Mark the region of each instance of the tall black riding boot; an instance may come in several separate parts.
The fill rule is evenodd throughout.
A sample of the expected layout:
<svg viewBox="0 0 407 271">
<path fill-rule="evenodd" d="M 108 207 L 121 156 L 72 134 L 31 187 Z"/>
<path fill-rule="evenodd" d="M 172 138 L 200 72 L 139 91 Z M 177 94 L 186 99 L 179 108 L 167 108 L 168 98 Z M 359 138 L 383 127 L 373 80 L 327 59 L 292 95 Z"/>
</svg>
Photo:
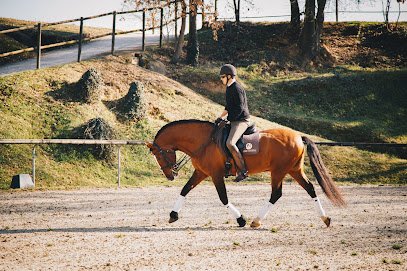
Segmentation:
<svg viewBox="0 0 407 271">
<path fill-rule="evenodd" d="M 243 157 L 239 150 L 236 147 L 231 150 L 230 151 L 232 155 L 235 162 L 237 168 L 238 174 L 234 181 L 235 182 L 239 182 L 243 180 L 248 177 L 248 172 L 246 168 L 245 162 Z"/>
</svg>

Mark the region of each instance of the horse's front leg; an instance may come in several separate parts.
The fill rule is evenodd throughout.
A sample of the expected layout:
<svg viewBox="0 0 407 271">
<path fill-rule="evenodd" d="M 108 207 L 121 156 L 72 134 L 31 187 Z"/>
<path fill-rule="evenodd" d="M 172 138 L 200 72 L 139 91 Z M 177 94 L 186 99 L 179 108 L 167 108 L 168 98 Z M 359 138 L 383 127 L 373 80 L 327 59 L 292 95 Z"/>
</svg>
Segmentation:
<svg viewBox="0 0 407 271">
<path fill-rule="evenodd" d="M 224 178 L 222 177 L 216 177 L 212 179 L 214 183 L 220 199 L 221 201 L 230 212 L 236 219 L 238 224 L 239 224 L 239 227 L 243 227 L 247 224 L 245 219 L 240 212 L 233 204 L 228 201 L 227 193 L 225 185 Z"/>
<path fill-rule="evenodd" d="M 169 223 L 172 223 L 178 220 L 178 214 L 182 207 L 185 200 L 186 195 L 203 180 L 207 177 L 207 175 L 198 170 L 195 169 L 195 170 L 193 174 L 187 183 L 186 183 L 177 199 L 171 212 L 170 215 Z"/>
</svg>

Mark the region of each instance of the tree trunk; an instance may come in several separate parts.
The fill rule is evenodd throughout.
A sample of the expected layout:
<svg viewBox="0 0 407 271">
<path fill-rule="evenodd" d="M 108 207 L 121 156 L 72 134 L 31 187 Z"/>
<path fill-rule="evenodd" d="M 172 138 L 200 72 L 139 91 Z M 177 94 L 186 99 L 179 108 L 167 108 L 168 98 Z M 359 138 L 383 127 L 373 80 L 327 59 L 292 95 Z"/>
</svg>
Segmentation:
<svg viewBox="0 0 407 271">
<path fill-rule="evenodd" d="M 305 7 L 305 14 L 304 23 L 300 38 L 300 46 L 303 56 L 309 59 L 313 59 L 316 55 L 317 46 L 316 45 L 316 41 L 315 34 L 316 36 L 315 25 L 315 0 L 306 0 Z"/>
<path fill-rule="evenodd" d="M 238 0 L 234 0 L 233 2 L 234 4 L 235 18 L 237 23 L 241 22 L 240 21 L 240 2 L 242 1 Z"/>
<path fill-rule="evenodd" d="M 290 0 L 291 12 L 291 18 L 289 31 L 291 36 L 294 39 L 292 40 L 297 40 L 300 32 L 300 22 L 301 24 L 300 17 L 300 11 L 299 7 L 298 0 Z"/>
<path fill-rule="evenodd" d="M 317 0 L 318 6 L 317 14 L 316 19 L 317 23 L 316 28 L 315 40 L 316 46 L 316 53 L 318 53 L 320 52 L 321 44 L 321 36 L 323 27 L 324 19 L 324 11 L 326 3 L 326 0 Z"/>
<path fill-rule="evenodd" d="M 317 0 L 318 8 L 317 14 L 315 17 L 315 0 L 306 0 L 305 7 L 305 12 L 304 25 L 300 37 L 300 41 L 299 45 L 301 49 L 303 56 L 308 59 L 313 59 L 319 54 L 321 46 L 321 35 L 323 26 L 324 18 L 324 11 L 326 3 L 326 0 Z"/>
<path fill-rule="evenodd" d="M 187 47 L 187 63 L 196 66 L 198 65 L 199 51 L 199 47 L 197 35 L 197 0 L 190 0 L 190 7 L 189 28 L 189 37 Z"/>
<path fill-rule="evenodd" d="M 182 19 L 180 33 L 176 44 L 174 56 L 173 55 L 171 63 L 178 63 L 183 46 L 184 42 L 184 38 L 186 25 L 186 16 L 187 8 L 185 0 L 181 0 L 182 12 L 182 16 L 181 14 Z"/>
</svg>

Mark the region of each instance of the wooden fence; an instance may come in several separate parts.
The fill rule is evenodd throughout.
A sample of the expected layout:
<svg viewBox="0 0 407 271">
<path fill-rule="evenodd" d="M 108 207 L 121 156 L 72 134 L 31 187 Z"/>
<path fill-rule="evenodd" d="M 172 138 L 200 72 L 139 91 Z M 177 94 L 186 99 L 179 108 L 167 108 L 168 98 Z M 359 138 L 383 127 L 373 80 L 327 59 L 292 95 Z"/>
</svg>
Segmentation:
<svg viewBox="0 0 407 271">
<path fill-rule="evenodd" d="M 118 153 L 118 159 L 117 163 L 118 167 L 117 176 L 117 180 L 118 188 L 120 188 L 121 168 L 121 156 L 120 147 L 127 145 L 146 145 L 146 141 L 136 140 L 95 140 L 73 139 L 0 139 L 0 145 L 5 144 L 28 144 L 33 145 L 32 152 L 32 179 L 35 187 L 36 158 L 36 146 L 42 144 L 58 144 L 81 145 L 116 145 Z M 387 143 L 373 143 L 351 142 L 313 142 L 318 145 L 335 146 L 344 146 L 354 147 L 359 146 L 359 147 L 363 146 L 367 147 L 368 146 L 372 147 L 377 146 L 401 148 L 407 148 L 407 144 Z"/>
<path fill-rule="evenodd" d="M 119 147 L 117 148 L 118 154 L 118 159 L 117 163 L 118 167 L 117 176 L 117 180 L 118 188 L 120 188 L 121 168 L 121 156 L 120 147 L 126 145 L 145 145 L 146 143 L 145 141 L 135 140 L 94 140 L 72 139 L 0 139 L 0 144 L 33 144 L 32 153 L 32 179 L 35 187 L 36 163 L 36 146 L 40 144 L 59 144 L 82 145 L 115 145 Z"/>
<path fill-rule="evenodd" d="M 12 51 L 0 54 L 0 58 L 20 54 L 26 52 L 36 51 L 37 59 L 37 69 L 41 68 L 41 50 L 46 49 L 74 44 L 78 43 L 78 54 L 77 61 L 81 62 L 82 43 L 88 41 L 108 36 L 112 36 L 111 50 L 111 54 L 114 54 L 115 48 L 115 37 L 118 35 L 122 35 L 131 33 L 142 32 L 142 50 L 145 51 L 145 32 L 151 30 L 159 28 L 160 32 L 159 46 L 162 47 L 163 33 L 163 27 L 172 23 L 175 22 L 175 36 L 177 36 L 177 22 L 180 17 L 178 17 L 178 1 L 173 1 L 164 5 L 143 9 L 118 12 L 115 11 L 111 12 L 88 17 L 82 17 L 78 19 L 74 19 L 50 23 L 38 23 L 37 25 L 25 26 L 17 28 L 8 29 L 0 31 L 0 34 L 6 34 L 31 29 L 37 29 L 37 46 L 14 51 Z M 45 45 L 41 45 L 41 31 L 45 27 L 73 22 L 80 22 L 78 39 Z M 107 16 L 113 16 L 112 32 L 85 38 L 83 36 L 83 29 L 84 21 L 97 18 L 104 17 Z M 131 14 L 133 13 L 142 13 L 142 28 L 128 31 L 116 31 L 116 15 Z M 159 26 L 155 26 L 146 28 L 146 12 L 154 10 L 159 10 L 160 14 L 160 21 Z M 164 8 L 171 8 L 171 5 L 174 5 L 174 19 L 164 22 Z M 204 20 L 204 12 L 202 12 L 202 16 Z"/>
</svg>

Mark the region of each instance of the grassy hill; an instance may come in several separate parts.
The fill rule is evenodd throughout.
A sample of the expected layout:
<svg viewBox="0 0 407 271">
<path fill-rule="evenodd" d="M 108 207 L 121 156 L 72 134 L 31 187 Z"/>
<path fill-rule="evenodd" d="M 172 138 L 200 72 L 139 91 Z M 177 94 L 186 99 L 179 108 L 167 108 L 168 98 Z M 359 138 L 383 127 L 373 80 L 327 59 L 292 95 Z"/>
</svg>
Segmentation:
<svg viewBox="0 0 407 271">
<path fill-rule="evenodd" d="M 170 48 L 160 50 L 156 49 L 147 52 L 150 56 L 165 63 L 171 79 L 131 64 L 131 56 L 110 56 L 106 58 L 16 74 L 0 78 L 0 138 L 59 138 L 70 137 L 75 129 L 94 117 L 103 117 L 117 132 L 117 139 L 134 139 L 147 140 L 152 139 L 159 128 L 169 121 L 194 118 L 212 121 L 221 112 L 224 92 L 218 78 L 218 69 L 226 60 L 202 53 L 202 65 L 198 67 L 169 64 Z M 272 58 L 262 63 L 247 57 L 247 63 L 238 65 L 239 79 L 247 89 L 252 113 L 256 116 L 255 122 L 262 129 L 285 125 L 311 135 L 317 140 L 407 142 L 406 111 L 406 95 L 407 71 L 404 67 L 391 68 L 380 65 L 363 69 L 358 65 L 339 64 L 328 68 L 296 66 L 289 70 L 289 61 L 278 62 Z M 117 165 L 99 160 L 74 146 L 42 145 L 37 147 L 37 187 L 49 189 L 84 187 L 116 187 Z M 320 147 L 323 159 L 336 181 L 358 183 L 407 184 L 407 162 L 404 150 L 375 149 L 371 150 L 346 147 Z M 122 185 L 132 186 L 184 184 L 192 171 L 190 164 L 183 170 L 179 179 L 172 183 L 166 181 L 148 149 L 142 146 L 122 147 Z M 14 174 L 31 172 L 31 145 L 0 145 L 0 188 L 7 189 Z M 148 115 L 144 120 L 137 122 L 125 122 L 118 117 L 118 113 L 112 104 L 127 94 L 130 83 L 137 80 L 144 83 L 148 105 Z M 75 84 L 84 72 L 92 67 L 101 72 L 105 85 L 102 101 L 95 104 L 87 104 L 71 98 L 66 94 L 76 90 Z M 249 181 L 269 182 L 268 173 L 251 177 Z M 201 52 L 211 52 L 212 41 L 204 39 Z M 199 37 L 210 36 L 204 30 Z M 255 48 L 248 47 L 246 51 L 251 52 Z M 306 170 L 312 175 L 309 166 Z"/>
</svg>

